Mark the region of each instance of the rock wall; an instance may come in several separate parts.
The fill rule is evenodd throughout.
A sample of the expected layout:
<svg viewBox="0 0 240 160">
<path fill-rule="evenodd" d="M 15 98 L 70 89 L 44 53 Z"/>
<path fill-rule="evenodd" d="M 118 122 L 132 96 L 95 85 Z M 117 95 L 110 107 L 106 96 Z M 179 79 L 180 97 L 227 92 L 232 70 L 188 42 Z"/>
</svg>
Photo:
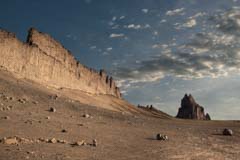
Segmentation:
<svg viewBox="0 0 240 160">
<path fill-rule="evenodd" d="M 88 93 L 95 94 L 102 94 L 111 95 L 121 99 L 121 94 L 112 77 L 107 76 L 107 75 L 103 69 L 99 73 L 92 69 L 88 68 L 77 61 L 70 52 L 63 47 L 63 46 L 48 35 L 40 32 L 35 29 L 31 28 L 29 31 L 26 43 L 22 42 L 16 38 L 15 34 L 0 29 L 0 66 L 5 69 L 13 73 L 17 76 L 28 79 L 47 86 L 58 88 L 64 88 L 80 90 Z"/>
<path fill-rule="evenodd" d="M 181 102 L 181 107 L 179 109 L 178 113 L 176 117 L 178 118 L 189 119 L 206 120 L 211 120 L 210 115 L 207 113 L 205 116 L 204 109 L 204 108 L 195 102 L 195 101 L 191 94 L 187 95 L 186 93 Z"/>
</svg>

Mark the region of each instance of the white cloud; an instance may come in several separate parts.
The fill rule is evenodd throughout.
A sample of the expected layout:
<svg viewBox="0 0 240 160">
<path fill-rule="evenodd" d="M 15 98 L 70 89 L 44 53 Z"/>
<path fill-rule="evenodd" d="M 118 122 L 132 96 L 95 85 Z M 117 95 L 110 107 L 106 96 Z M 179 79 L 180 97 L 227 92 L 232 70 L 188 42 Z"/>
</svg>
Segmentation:
<svg viewBox="0 0 240 160">
<path fill-rule="evenodd" d="M 147 14 L 149 10 L 147 9 L 142 9 L 142 12 L 146 14 Z"/>
<path fill-rule="evenodd" d="M 114 24 L 112 21 L 107 23 L 109 24 L 107 25 L 113 26 Z"/>
<path fill-rule="evenodd" d="M 154 49 L 159 48 L 163 49 L 167 49 L 169 46 L 166 44 L 155 44 L 151 47 Z"/>
<path fill-rule="evenodd" d="M 204 16 L 207 14 L 204 12 L 199 12 L 194 15 L 188 18 L 191 19 L 193 19 Z"/>
<path fill-rule="evenodd" d="M 110 51 L 114 48 L 111 47 L 106 48 L 107 51 Z"/>
<path fill-rule="evenodd" d="M 115 25 L 111 27 L 113 28 L 111 29 L 117 29 L 121 26 L 117 25 Z"/>
<path fill-rule="evenodd" d="M 116 34 L 117 33 L 113 33 L 108 37 L 111 38 L 118 38 L 126 36 L 122 33 Z"/>
<path fill-rule="evenodd" d="M 122 16 L 118 18 L 120 19 L 120 20 L 125 18 L 125 16 Z"/>
<path fill-rule="evenodd" d="M 90 49 L 93 50 L 97 48 L 96 46 L 91 46 Z"/>
<path fill-rule="evenodd" d="M 158 31 L 154 31 L 153 34 L 155 36 L 159 35 Z"/>
<path fill-rule="evenodd" d="M 66 36 L 68 39 L 77 40 L 77 36 L 76 36 L 72 34 L 67 34 Z"/>
<path fill-rule="evenodd" d="M 137 29 L 135 30 L 142 29 L 147 29 L 152 27 L 148 24 L 143 25 L 137 24 L 130 24 L 128 25 L 124 25 L 124 28 L 131 29 Z"/>
<path fill-rule="evenodd" d="M 162 23 L 166 23 L 168 21 L 165 19 L 163 19 L 159 22 Z"/>
<path fill-rule="evenodd" d="M 109 55 L 109 53 L 107 52 L 103 52 L 102 55 L 105 56 Z"/>
<path fill-rule="evenodd" d="M 145 24 L 144 28 L 150 28 L 152 27 L 148 24 Z"/>
<path fill-rule="evenodd" d="M 183 27 L 191 28 L 197 25 L 197 21 L 195 19 L 192 19 L 188 20 L 185 24 L 184 22 Z"/>
<path fill-rule="evenodd" d="M 185 14 L 182 12 L 186 9 L 184 8 L 178 8 L 180 9 L 171 10 L 167 11 L 166 14 L 166 15 L 170 16 L 179 15 L 180 14 L 181 15 Z"/>
<path fill-rule="evenodd" d="M 141 25 L 129 24 L 127 27 L 127 28 L 132 29 L 141 29 Z"/>
<path fill-rule="evenodd" d="M 116 21 L 117 19 L 117 17 L 115 15 L 113 18 L 112 16 L 112 21 Z"/>
<path fill-rule="evenodd" d="M 181 29 L 188 28 L 192 28 L 196 26 L 197 25 L 197 21 L 194 19 L 188 19 L 188 21 L 186 21 L 186 22 L 182 24 L 178 23 L 175 23 L 174 26 L 176 26 L 175 29 L 180 30 Z"/>
</svg>

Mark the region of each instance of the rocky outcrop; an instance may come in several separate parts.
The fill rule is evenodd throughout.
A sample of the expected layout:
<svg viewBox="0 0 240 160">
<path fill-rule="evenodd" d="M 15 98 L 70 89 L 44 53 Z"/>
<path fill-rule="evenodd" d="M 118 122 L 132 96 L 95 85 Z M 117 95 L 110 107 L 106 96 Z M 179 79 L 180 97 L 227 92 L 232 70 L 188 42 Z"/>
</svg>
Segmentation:
<svg viewBox="0 0 240 160">
<path fill-rule="evenodd" d="M 188 119 L 205 120 L 211 120 L 210 115 L 208 113 L 205 115 L 203 107 L 196 103 L 192 95 L 190 93 L 189 95 L 185 94 L 185 95 L 181 101 L 181 107 L 179 109 L 178 113 L 176 117 L 179 118 Z"/>
<path fill-rule="evenodd" d="M 100 94 L 111 95 L 118 98 L 121 98 L 121 94 L 112 77 L 109 77 L 102 69 L 98 74 L 98 72 L 83 65 L 76 60 L 70 52 L 63 47 L 63 46 L 48 35 L 40 32 L 35 29 L 31 28 L 29 31 L 26 43 L 22 42 L 16 38 L 15 34 L 0 29 L 0 66 L 1 68 L 13 73 L 16 76 L 34 81 L 41 84 L 59 89 L 64 88 L 70 89 L 79 90 L 92 94 Z"/>
<path fill-rule="evenodd" d="M 155 117 L 166 119 L 170 119 L 173 117 L 169 115 L 168 114 L 163 112 L 152 105 L 146 105 L 146 106 L 138 104 L 137 106 L 139 110 L 140 109 L 142 111 L 143 111 L 148 114 L 150 114 Z"/>
</svg>

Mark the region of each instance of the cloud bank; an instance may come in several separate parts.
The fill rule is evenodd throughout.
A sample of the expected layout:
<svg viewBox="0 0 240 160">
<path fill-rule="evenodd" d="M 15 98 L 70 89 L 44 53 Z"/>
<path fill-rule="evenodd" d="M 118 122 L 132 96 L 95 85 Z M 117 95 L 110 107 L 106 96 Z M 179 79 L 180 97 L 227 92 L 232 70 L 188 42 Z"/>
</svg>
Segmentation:
<svg viewBox="0 0 240 160">
<path fill-rule="evenodd" d="M 223 76 L 227 76 L 231 74 L 240 74 L 240 40 L 239 36 L 240 32 L 240 8 L 235 7 L 231 9 L 209 17 L 209 21 L 213 24 L 212 30 L 204 31 L 197 33 L 190 37 L 186 43 L 177 45 L 176 48 L 171 48 L 170 44 L 154 44 L 152 47 L 153 50 L 158 50 L 160 53 L 145 60 L 140 61 L 131 68 L 124 68 L 126 67 L 117 68 L 114 72 L 115 76 L 129 84 L 144 82 L 155 82 L 167 76 L 179 77 L 183 79 L 194 79 L 207 77 L 216 78 Z M 197 25 L 196 19 L 190 19 L 183 25 L 190 28 Z M 165 14 L 171 16 L 182 12 L 184 8 L 166 12 L 168 13 Z M 203 12 L 195 15 L 195 17 L 202 16 Z"/>
</svg>

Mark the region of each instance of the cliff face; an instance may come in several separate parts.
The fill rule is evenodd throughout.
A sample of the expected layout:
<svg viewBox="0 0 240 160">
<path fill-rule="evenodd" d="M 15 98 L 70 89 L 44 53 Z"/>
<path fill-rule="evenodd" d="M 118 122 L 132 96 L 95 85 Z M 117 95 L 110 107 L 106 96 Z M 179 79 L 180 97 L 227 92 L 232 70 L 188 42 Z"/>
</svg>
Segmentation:
<svg viewBox="0 0 240 160">
<path fill-rule="evenodd" d="M 48 35 L 31 28 L 29 31 L 26 43 L 22 42 L 16 38 L 14 34 L 0 29 L 0 67 L 5 69 L 15 74 L 16 76 L 28 79 L 44 85 L 56 88 L 64 88 L 78 90 L 93 94 L 102 94 L 111 95 L 118 98 L 121 98 L 121 94 L 112 77 L 107 76 L 103 69 L 99 73 L 92 69 L 88 68 L 81 64 L 74 58 L 70 52 L 63 47 L 63 46 Z"/>
<path fill-rule="evenodd" d="M 176 117 L 178 118 L 189 119 L 206 120 L 210 120 L 210 117 L 208 113 L 205 116 L 204 109 L 204 108 L 195 102 L 195 101 L 191 94 L 187 95 L 186 93 L 181 102 L 181 107 L 179 109 L 178 113 Z"/>
</svg>

